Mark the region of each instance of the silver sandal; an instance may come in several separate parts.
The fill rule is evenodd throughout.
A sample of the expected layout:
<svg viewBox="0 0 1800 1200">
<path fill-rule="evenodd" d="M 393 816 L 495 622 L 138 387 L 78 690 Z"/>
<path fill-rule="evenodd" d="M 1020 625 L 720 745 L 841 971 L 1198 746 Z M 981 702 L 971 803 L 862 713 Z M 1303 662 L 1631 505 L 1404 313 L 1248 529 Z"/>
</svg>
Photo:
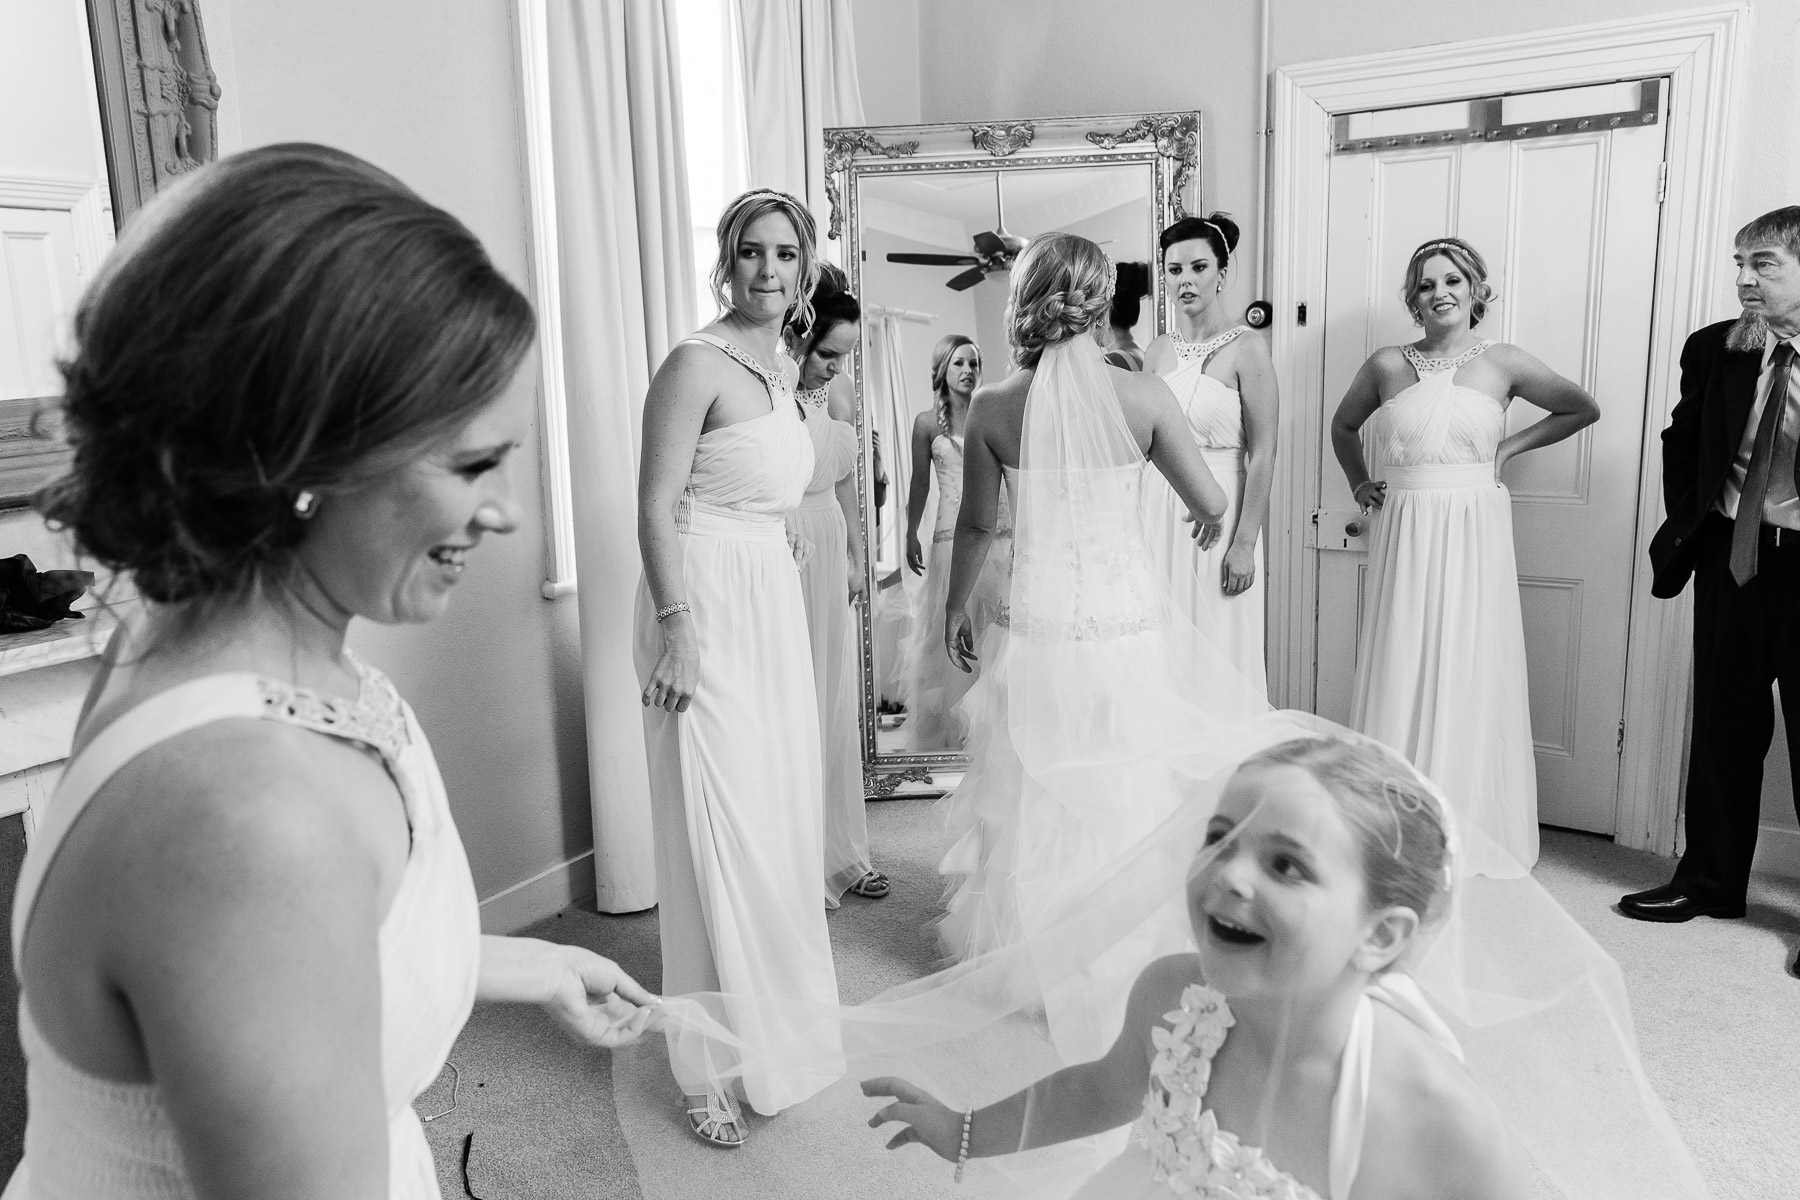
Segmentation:
<svg viewBox="0 0 1800 1200">
<path fill-rule="evenodd" d="M 724 1148 L 739 1148 L 748 1136 L 741 1110 L 734 1096 L 722 1093 L 708 1093 L 702 1105 L 694 1106 L 683 1100 L 690 1129 L 701 1141 Z"/>
</svg>

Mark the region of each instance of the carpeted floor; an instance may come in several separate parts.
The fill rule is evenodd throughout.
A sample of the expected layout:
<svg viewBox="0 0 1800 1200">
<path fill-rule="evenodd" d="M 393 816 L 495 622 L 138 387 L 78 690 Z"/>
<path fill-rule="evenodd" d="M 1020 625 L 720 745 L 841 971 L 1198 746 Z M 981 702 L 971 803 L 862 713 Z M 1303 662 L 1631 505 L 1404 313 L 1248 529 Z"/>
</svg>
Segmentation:
<svg viewBox="0 0 1800 1200">
<path fill-rule="evenodd" d="M 605 1200 L 794 1195 L 769 1183 L 763 1164 L 803 1152 L 818 1196 L 921 1195 L 890 1180 L 833 1170 L 840 1163 L 868 1163 L 868 1146 L 842 1140 L 877 1137 L 859 1125 L 874 1103 L 837 1099 L 840 1112 L 813 1102 L 768 1121 L 752 1116 L 752 1142 L 741 1151 L 717 1151 L 691 1141 L 676 1109 L 676 1093 L 656 1043 L 614 1055 L 578 1049 L 536 1011 L 486 1006 L 475 1013 L 451 1057 L 460 1074 L 453 1111 L 427 1125 L 446 1199 L 515 1200 L 579 1196 Z M 1666 1102 L 1718 1200 L 1756 1200 L 1793 1193 L 1800 1162 L 1800 982 L 1784 972 L 1800 941 L 1800 882 L 1759 879 L 1753 885 L 1748 919 L 1656 927 L 1626 920 L 1610 910 L 1619 894 L 1664 881 L 1669 863 L 1589 836 L 1546 831 L 1537 877 L 1621 964 L 1628 979 L 1646 1071 Z M 869 805 L 871 839 L 879 866 L 894 878 L 894 895 L 877 902 L 851 897 L 829 920 L 844 1000 L 858 1001 L 931 969 L 934 948 L 930 929 L 940 889 L 933 867 L 940 849 L 928 801 L 904 800 Z M 570 909 L 528 931 L 537 936 L 592 947 L 616 959 L 653 990 L 661 979 L 655 913 L 612 917 Z M 0 1178 L 17 1158 L 22 1130 L 23 1074 L 11 1020 L 0 1020 Z M 10 899 L 20 839 L 15 818 L 0 823 L 0 895 Z M 451 1107 L 452 1081 L 447 1071 L 418 1106 L 427 1114 Z M 0 984 L 0 1012 L 11 1012 L 12 981 L 9 963 Z M 469 1150 L 466 1189 L 462 1168 L 465 1143 Z M 912 1146 L 894 1156 L 926 1153 Z"/>
</svg>

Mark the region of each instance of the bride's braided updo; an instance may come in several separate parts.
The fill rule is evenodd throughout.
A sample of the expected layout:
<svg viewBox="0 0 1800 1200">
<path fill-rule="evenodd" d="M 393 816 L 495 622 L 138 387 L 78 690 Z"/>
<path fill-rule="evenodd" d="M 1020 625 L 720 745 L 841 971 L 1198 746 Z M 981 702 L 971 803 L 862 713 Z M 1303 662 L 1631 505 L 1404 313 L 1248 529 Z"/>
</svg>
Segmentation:
<svg viewBox="0 0 1800 1200">
<path fill-rule="evenodd" d="M 1110 309 L 1116 277 L 1112 263 L 1095 243 L 1072 233 L 1051 233 L 1036 240 L 1014 261 L 1006 324 L 1016 363 L 1022 368 L 1034 368 L 1045 348 L 1086 332 L 1105 319 Z"/>
</svg>

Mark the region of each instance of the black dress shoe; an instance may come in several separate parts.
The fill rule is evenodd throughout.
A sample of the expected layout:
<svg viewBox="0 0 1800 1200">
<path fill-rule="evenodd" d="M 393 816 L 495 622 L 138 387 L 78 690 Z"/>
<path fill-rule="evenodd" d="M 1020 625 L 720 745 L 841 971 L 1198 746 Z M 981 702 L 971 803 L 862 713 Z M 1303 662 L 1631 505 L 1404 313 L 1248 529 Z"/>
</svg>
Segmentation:
<svg viewBox="0 0 1800 1200">
<path fill-rule="evenodd" d="M 1745 904 L 1741 901 L 1733 903 L 1711 901 L 1692 895 L 1682 886 L 1673 882 L 1663 886 L 1623 896 L 1617 907 L 1624 916 L 1639 920 L 1670 923 L 1683 922 L 1702 916 L 1721 918 L 1742 918 L 1745 914 Z"/>
</svg>

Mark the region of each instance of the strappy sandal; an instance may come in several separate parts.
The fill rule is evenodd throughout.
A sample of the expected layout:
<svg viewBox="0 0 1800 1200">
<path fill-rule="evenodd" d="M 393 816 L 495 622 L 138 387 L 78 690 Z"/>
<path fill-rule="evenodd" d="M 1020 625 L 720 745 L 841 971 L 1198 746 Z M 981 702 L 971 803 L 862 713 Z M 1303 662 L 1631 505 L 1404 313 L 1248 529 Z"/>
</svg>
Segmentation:
<svg viewBox="0 0 1800 1200">
<path fill-rule="evenodd" d="M 684 1103 L 690 1130 L 702 1141 L 724 1148 L 737 1148 L 742 1146 L 748 1133 L 736 1098 L 728 1094 L 710 1093 L 699 1107 Z"/>
<path fill-rule="evenodd" d="M 870 870 L 851 886 L 849 891 L 860 896 L 873 899 L 883 898 L 888 895 L 891 889 L 891 879 L 879 871 Z"/>
</svg>

